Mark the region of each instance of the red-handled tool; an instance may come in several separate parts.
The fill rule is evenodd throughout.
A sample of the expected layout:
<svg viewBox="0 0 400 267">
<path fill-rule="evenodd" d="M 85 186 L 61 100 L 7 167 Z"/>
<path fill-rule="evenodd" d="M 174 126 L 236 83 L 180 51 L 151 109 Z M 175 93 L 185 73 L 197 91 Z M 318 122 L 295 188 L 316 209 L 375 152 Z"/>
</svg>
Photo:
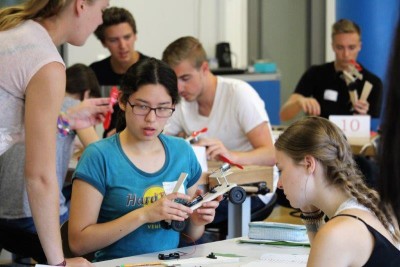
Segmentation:
<svg viewBox="0 0 400 267">
<path fill-rule="evenodd" d="M 191 135 L 185 139 L 189 142 L 191 142 L 192 140 L 196 140 L 197 142 L 197 137 L 201 134 L 207 132 L 208 128 L 206 127 L 198 131 L 193 131 Z"/>
<path fill-rule="evenodd" d="M 207 132 L 208 128 L 206 127 L 198 131 L 194 131 L 191 135 L 192 138 L 193 136 L 193 138 L 198 136 L 199 134 Z"/>
<path fill-rule="evenodd" d="M 113 106 L 118 100 L 119 91 L 117 87 L 115 86 L 113 86 L 110 92 L 110 104 Z M 108 112 L 106 115 L 105 119 L 103 123 L 103 126 L 106 131 L 110 126 L 111 120 L 111 112 Z"/>
<path fill-rule="evenodd" d="M 241 169 L 243 169 L 243 166 L 238 164 L 231 161 L 225 157 L 221 155 L 219 157 L 221 161 L 222 161 L 229 164 L 237 167 Z"/>
<path fill-rule="evenodd" d="M 359 71 L 363 70 L 362 69 L 361 65 L 356 62 L 356 61 L 352 59 L 351 61 L 350 59 L 350 63 Z"/>
</svg>

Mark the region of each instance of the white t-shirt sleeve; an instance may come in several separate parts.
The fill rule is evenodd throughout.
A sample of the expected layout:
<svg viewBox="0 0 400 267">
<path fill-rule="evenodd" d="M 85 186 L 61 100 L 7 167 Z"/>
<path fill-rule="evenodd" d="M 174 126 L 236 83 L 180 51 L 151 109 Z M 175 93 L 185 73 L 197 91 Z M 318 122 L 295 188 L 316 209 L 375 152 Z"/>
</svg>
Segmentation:
<svg viewBox="0 0 400 267">
<path fill-rule="evenodd" d="M 167 135 L 171 135 L 175 136 L 179 133 L 183 131 L 182 123 L 183 125 L 182 118 L 182 111 L 179 103 L 175 108 L 175 112 L 173 114 L 168 120 L 166 124 L 164 129 L 164 133 Z"/>
<path fill-rule="evenodd" d="M 265 105 L 263 101 L 255 90 L 248 84 L 244 82 L 238 84 L 240 88 L 237 90 L 235 90 L 234 98 L 232 99 L 238 107 L 236 110 L 239 122 L 243 129 L 246 134 L 259 125 L 264 122 L 269 122 L 269 118 L 265 109 Z"/>
</svg>

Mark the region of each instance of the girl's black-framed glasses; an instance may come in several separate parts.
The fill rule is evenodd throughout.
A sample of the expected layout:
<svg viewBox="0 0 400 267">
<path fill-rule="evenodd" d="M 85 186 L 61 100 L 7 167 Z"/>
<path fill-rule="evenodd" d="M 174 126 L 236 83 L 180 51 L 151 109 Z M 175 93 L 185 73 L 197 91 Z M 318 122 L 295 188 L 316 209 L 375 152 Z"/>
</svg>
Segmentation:
<svg viewBox="0 0 400 267">
<path fill-rule="evenodd" d="M 131 106 L 133 114 L 141 116 L 146 116 L 153 110 L 154 110 L 157 117 L 163 118 L 167 118 L 171 116 L 175 110 L 175 108 L 165 107 L 161 107 L 153 108 L 149 106 L 142 104 L 131 104 L 128 99 L 127 103 Z"/>
</svg>

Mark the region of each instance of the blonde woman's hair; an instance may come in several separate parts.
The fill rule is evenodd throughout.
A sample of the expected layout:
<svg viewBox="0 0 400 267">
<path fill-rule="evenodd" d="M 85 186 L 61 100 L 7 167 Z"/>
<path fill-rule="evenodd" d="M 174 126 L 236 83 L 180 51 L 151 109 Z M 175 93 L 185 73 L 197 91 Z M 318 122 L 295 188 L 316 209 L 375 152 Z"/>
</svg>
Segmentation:
<svg viewBox="0 0 400 267">
<path fill-rule="evenodd" d="M 390 213 L 386 210 L 379 209 L 380 197 L 376 191 L 367 187 L 363 177 L 354 160 L 351 148 L 342 131 L 335 125 L 325 118 L 317 117 L 307 117 L 294 123 L 286 129 L 284 133 L 280 135 L 275 144 L 276 149 L 283 152 L 297 163 L 299 163 L 308 155 L 313 156 L 321 165 L 329 183 L 339 188 L 341 188 L 350 195 L 357 199 L 358 202 L 370 209 L 387 229 L 394 229 L 395 224 Z M 399 241 L 399 231 L 395 230 L 391 233 L 395 241 Z"/>
<path fill-rule="evenodd" d="M 22 22 L 30 19 L 34 19 L 39 21 L 46 18 L 59 14 L 64 8 L 70 4 L 74 0 L 29 0 L 22 4 L 4 8 L 0 10 L 0 31 L 4 31 L 15 27 Z M 90 3 L 96 0 L 89 0 Z"/>
<path fill-rule="evenodd" d="M 162 56 L 162 60 L 172 67 L 173 67 L 179 64 L 184 60 L 188 60 L 191 62 L 192 66 L 198 69 L 203 63 L 203 62 L 207 61 L 207 56 L 205 51 L 202 45 L 199 40 L 195 38 L 190 36 L 185 36 L 187 37 L 182 37 L 176 40 L 170 44 L 168 46 L 164 51 Z"/>
</svg>

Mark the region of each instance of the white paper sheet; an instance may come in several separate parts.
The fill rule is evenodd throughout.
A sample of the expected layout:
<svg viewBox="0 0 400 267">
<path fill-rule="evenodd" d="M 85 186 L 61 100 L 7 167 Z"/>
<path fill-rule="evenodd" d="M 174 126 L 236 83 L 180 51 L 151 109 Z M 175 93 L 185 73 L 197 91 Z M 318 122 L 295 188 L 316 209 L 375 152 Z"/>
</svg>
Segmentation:
<svg viewBox="0 0 400 267">
<path fill-rule="evenodd" d="M 298 254 L 300 255 L 288 254 L 276 254 L 266 253 L 268 254 L 263 254 L 260 259 L 261 260 L 253 261 L 242 266 L 245 267 L 259 267 L 263 266 L 274 267 L 304 267 L 307 265 L 308 255 Z"/>
<path fill-rule="evenodd" d="M 163 263 L 168 264 L 166 265 L 171 266 L 190 267 L 197 267 L 201 266 L 212 265 L 220 263 L 234 263 L 239 262 L 239 258 L 235 257 L 230 257 L 216 256 L 216 258 L 215 259 L 211 259 L 206 257 L 197 257 L 186 259 L 181 259 L 164 261 Z"/>
<path fill-rule="evenodd" d="M 208 171 L 207 158 L 206 153 L 206 149 L 204 146 L 200 146 L 192 145 L 192 147 L 199 163 L 201 167 L 203 173 Z"/>
</svg>

